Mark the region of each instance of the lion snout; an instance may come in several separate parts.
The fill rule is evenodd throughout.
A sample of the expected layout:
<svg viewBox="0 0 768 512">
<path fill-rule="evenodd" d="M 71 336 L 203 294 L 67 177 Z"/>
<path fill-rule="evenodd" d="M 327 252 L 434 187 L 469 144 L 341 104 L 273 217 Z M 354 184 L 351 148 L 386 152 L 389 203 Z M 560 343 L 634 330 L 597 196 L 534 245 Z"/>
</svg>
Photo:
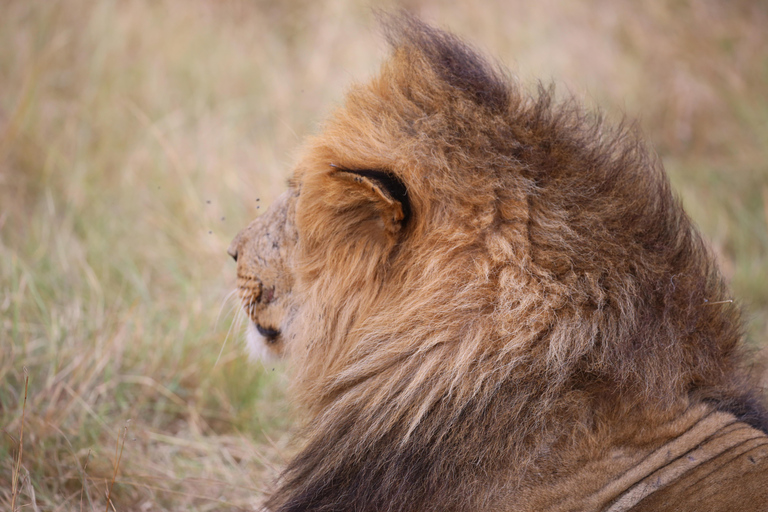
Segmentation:
<svg viewBox="0 0 768 512">
<path fill-rule="evenodd" d="M 233 242 L 227 250 L 228 255 L 233 258 L 233 259 L 236 263 L 238 259 L 238 251 L 234 244 L 234 240 Z"/>
<path fill-rule="evenodd" d="M 263 360 L 282 355 L 285 351 L 284 337 L 290 305 L 293 280 L 291 271 L 292 249 L 297 237 L 293 223 L 293 209 L 297 194 L 291 191 L 277 198 L 267 211 L 254 220 L 233 239 L 227 251 L 237 264 L 237 287 L 242 306 L 249 320 L 246 335 L 246 344 L 253 358 Z"/>
</svg>

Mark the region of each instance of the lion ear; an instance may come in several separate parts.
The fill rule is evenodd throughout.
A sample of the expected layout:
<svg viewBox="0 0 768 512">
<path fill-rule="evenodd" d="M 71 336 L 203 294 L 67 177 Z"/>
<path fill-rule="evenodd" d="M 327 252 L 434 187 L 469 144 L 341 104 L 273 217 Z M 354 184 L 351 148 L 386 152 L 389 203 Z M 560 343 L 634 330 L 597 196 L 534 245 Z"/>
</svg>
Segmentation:
<svg viewBox="0 0 768 512">
<path fill-rule="evenodd" d="M 333 166 L 332 177 L 341 183 L 345 196 L 342 202 L 357 203 L 362 201 L 374 207 L 381 219 L 387 232 L 394 234 L 400 231 L 410 218 L 411 210 L 406 186 L 395 174 L 386 171 L 372 170 L 351 170 Z"/>
</svg>

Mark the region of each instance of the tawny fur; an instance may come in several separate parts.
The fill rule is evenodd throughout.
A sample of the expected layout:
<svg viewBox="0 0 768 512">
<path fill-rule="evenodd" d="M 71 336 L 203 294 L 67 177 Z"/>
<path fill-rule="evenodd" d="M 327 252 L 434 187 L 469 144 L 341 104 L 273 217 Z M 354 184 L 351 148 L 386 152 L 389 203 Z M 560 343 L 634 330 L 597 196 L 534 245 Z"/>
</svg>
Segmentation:
<svg viewBox="0 0 768 512">
<path fill-rule="evenodd" d="M 759 393 L 743 370 L 739 313 L 710 252 L 671 191 L 660 162 L 627 124 L 612 128 L 571 100 L 558 102 L 546 87 L 531 95 L 453 36 L 401 15 L 387 22 L 392 54 L 372 82 L 354 86 L 339 109 L 305 148 L 279 212 L 290 211 L 291 239 L 280 257 L 292 289 L 279 319 L 280 341 L 295 365 L 296 395 L 308 412 L 303 449 L 289 464 L 267 506 L 275 510 L 484 510 L 601 509 L 619 497 L 581 499 L 576 489 L 597 489 L 619 468 L 628 471 L 695 426 L 724 417 L 707 436 L 727 428 L 734 416 L 761 440 L 767 424 Z M 254 264 L 254 236 L 241 235 L 233 244 L 240 275 L 259 275 L 265 263 Z M 280 228 L 257 218 L 260 231 Z"/>
</svg>

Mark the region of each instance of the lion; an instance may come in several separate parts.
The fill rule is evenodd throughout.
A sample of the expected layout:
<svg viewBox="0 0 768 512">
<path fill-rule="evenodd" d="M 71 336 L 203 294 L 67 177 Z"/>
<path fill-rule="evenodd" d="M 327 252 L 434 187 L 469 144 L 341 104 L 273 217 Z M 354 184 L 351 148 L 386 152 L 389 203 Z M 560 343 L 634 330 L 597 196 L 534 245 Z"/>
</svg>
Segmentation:
<svg viewBox="0 0 768 512">
<path fill-rule="evenodd" d="M 746 368 L 739 312 L 710 251 L 672 191 L 662 165 L 629 122 L 612 127 L 598 115 L 589 114 L 574 99 L 556 100 L 551 87 L 528 93 L 508 74 L 455 36 L 402 14 L 384 22 L 392 52 L 372 81 L 351 87 L 342 105 L 304 147 L 285 194 L 235 238 L 228 252 L 237 260 L 238 289 L 250 321 L 249 336 L 253 348 L 292 361 L 296 401 L 308 413 L 300 447 L 264 505 L 274 511 L 681 511 L 768 510 L 768 419 L 761 392 Z"/>
</svg>

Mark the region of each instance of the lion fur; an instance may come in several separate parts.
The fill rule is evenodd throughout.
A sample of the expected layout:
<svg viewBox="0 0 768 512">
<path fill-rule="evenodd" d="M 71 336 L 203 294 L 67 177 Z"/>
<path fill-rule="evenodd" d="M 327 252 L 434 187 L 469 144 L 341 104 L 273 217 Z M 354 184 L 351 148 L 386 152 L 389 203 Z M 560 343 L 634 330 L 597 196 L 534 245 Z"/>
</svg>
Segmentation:
<svg viewBox="0 0 768 512">
<path fill-rule="evenodd" d="M 292 262 L 296 308 L 285 337 L 294 366 L 296 396 L 309 414 L 302 449 L 289 464 L 267 506 L 275 510 L 446 510 L 517 509 L 504 496 L 523 496 L 539 482 L 557 479 L 610 447 L 655 447 L 711 410 L 729 413 L 763 431 L 768 430 L 760 394 L 745 371 L 740 316 L 713 256 L 672 192 L 661 164 L 630 122 L 611 127 L 601 116 L 588 113 L 573 99 L 560 100 L 546 86 L 530 93 L 456 37 L 401 14 L 384 22 L 392 53 L 375 78 L 352 87 L 343 104 L 304 149 L 292 179 L 298 240 Z M 380 170 L 404 186 L 408 196 L 398 202 L 373 180 L 349 170 Z M 520 498 L 520 509 L 536 500 Z"/>
</svg>

